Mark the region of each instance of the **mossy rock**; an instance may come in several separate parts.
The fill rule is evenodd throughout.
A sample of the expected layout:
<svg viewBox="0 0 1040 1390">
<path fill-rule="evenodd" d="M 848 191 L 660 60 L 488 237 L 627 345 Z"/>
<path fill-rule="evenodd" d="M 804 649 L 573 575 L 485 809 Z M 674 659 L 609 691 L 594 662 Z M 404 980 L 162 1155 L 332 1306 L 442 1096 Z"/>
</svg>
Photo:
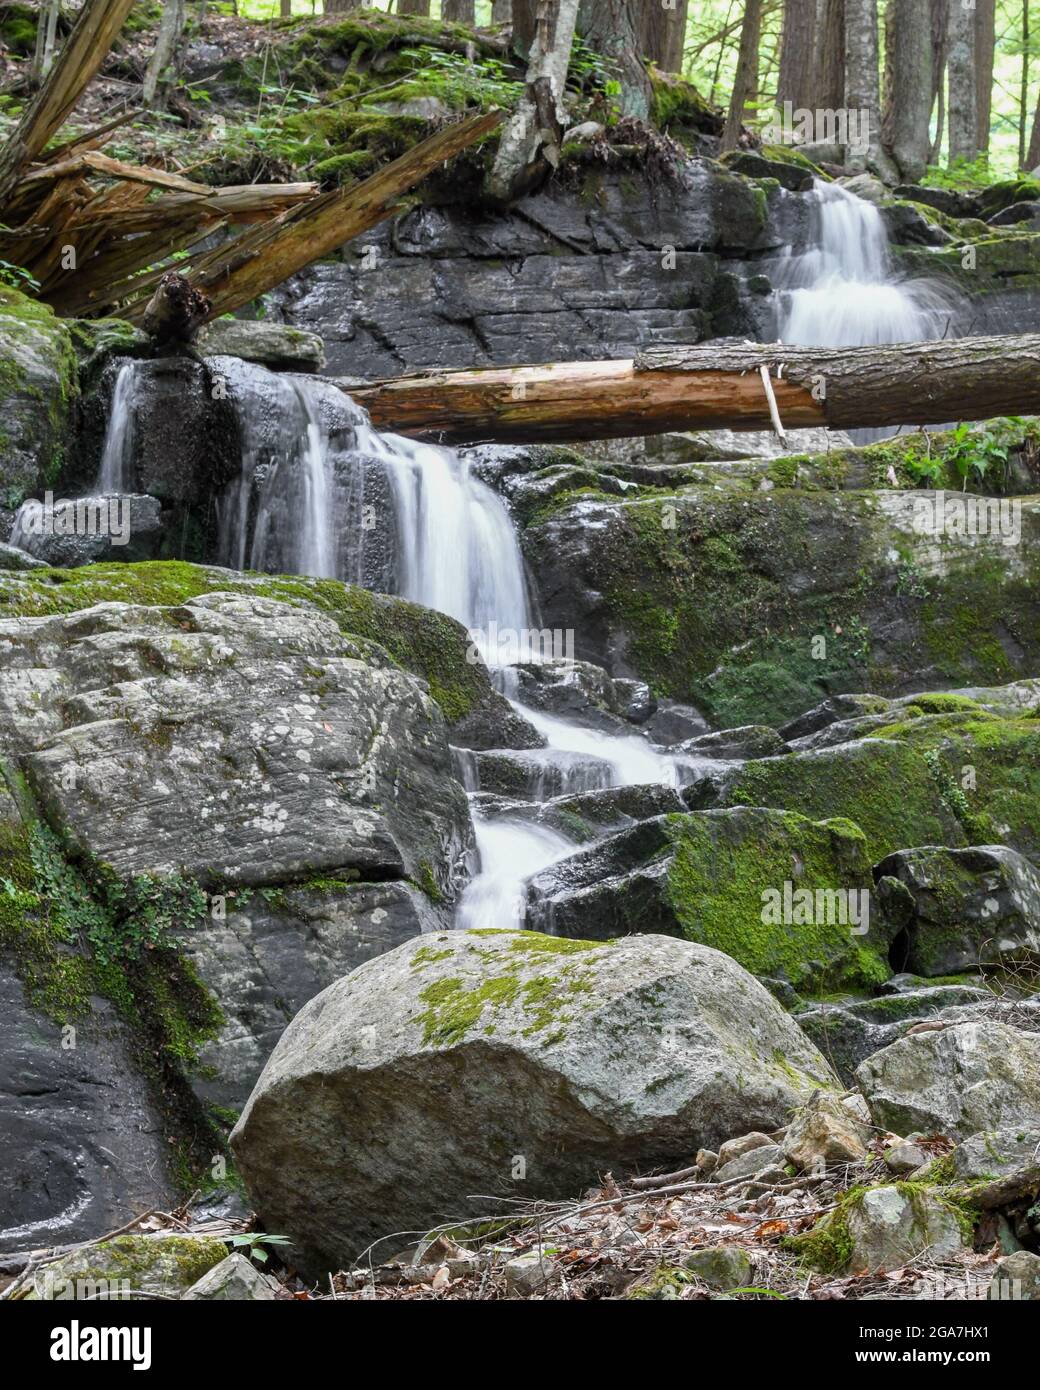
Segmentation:
<svg viewBox="0 0 1040 1390">
<path fill-rule="evenodd" d="M 100 1293 L 107 1302 L 152 1297 L 177 1298 L 228 1255 L 225 1243 L 215 1237 L 162 1234 L 148 1236 L 124 1235 L 88 1246 L 36 1270 L 15 1288 L 27 1287 L 24 1296 L 28 1301 L 44 1301 L 94 1298 Z"/>
<path fill-rule="evenodd" d="M 79 391 L 78 364 L 69 327 L 44 305 L 0 283 L 0 506 L 15 507 L 28 496 L 38 495 L 56 483 L 65 465 L 67 442 L 71 435 L 71 410 Z"/>
</svg>

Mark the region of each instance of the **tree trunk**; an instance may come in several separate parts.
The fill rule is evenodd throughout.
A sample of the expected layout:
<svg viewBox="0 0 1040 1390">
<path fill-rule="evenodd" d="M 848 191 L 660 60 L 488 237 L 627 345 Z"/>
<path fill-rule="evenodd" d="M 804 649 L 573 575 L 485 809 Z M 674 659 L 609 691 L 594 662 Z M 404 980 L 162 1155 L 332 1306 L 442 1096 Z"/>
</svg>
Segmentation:
<svg viewBox="0 0 1040 1390">
<path fill-rule="evenodd" d="M 176 55 L 186 22 L 186 0 L 164 0 L 157 39 L 146 69 L 142 91 L 143 102 L 147 107 L 155 104 L 160 82 L 164 88 L 169 86 L 176 73 Z"/>
<path fill-rule="evenodd" d="M 526 89 L 515 112 L 503 129 L 499 149 L 487 181 L 487 194 L 497 202 L 506 205 L 532 186 L 545 173 L 546 167 L 556 167 L 565 120 L 562 104 L 578 8 L 578 0 L 539 0 L 538 21 L 530 52 Z"/>
<path fill-rule="evenodd" d="M 818 40 L 815 63 L 815 86 L 817 100 L 809 105 L 826 110 L 836 111 L 843 106 L 845 98 L 845 0 L 819 0 Z"/>
<path fill-rule="evenodd" d="M 492 15 L 492 21 L 494 24 L 509 23 L 513 21 L 513 0 L 493 0 Z"/>
<path fill-rule="evenodd" d="M 430 0 L 397 0 L 397 15 L 416 15 L 428 17 L 430 13 Z"/>
<path fill-rule="evenodd" d="M 163 276 L 155 292 L 146 307 L 141 319 L 141 326 L 158 344 L 179 343 L 190 343 L 207 320 L 211 307 L 209 298 L 194 287 L 180 274 L 169 272 Z"/>
<path fill-rule="evenodd" d="M 975 11 L 964 7 L 960 0 L 949 0 L 947 23 L 949 88 L 948 113 L 949 141 L 949 159 L 951 166 L 960 161 L 973 162 L 979 153 Z"/>
<path fill-rule="evenodd" d="M 346 13 L 362 7 L 364 0 L 324 0 L 323 9 L 326 14 L 339 13 Z"/>
<path fill-rule="evenodd" d="M 292 11 L 292 0 L 280 0 L 280 17 L 285 18 L 291 17 Z"/>
<path fill-rule="evenodd" d="M 930 164 L 937 164 L 944 136 L 946 113 L 946 71 L 948 52 L 947 36 L 948 18 L 948 0 L 931 0 L 930 7 L 931 16 L 933 60 L 932 64 L 933 86 L 933 105 L 936 111 L 935 134 L 930 154 Z"/>
<path fill-rule="evenodd" d="M 652 103 L 652 91 L 642 54 L 645 19 L 643 6 L 650 0 L 581 0 L 577 28 L 588 46 L 608 60 L 621 86 L 620 108 L 622 114 L 644 120 L 649 117 Z"/>
<path fill-rule="evenodd" d="M 1040 167 L 1040 98 L 1038 102 L 1034 118 L 1030 141 L 1025 161 L 1025 167 L 1030 173 Z"/>
<path fill-rule="evenodd" d="M 513 50 L 526 60 L 529 56 L 536 32 L 539 0 L 511 0 L 511 12 L 513 27 Z"/>
<path fill-rule="evenodd" d="M 814 43 L 816 31 L 817 0 L 785 0 L 777 93 L 777 108 L 783 112 L 785 102 L 790 102 L 794 110 L 814 109 L 816 95 L 814 79 Z"/>
<path fill-rule="evenodd" d="M 644 56 L 654 62 L 661 71 L 672 73 L 682 72 L 689 4 L 689 0 L 647 0 L 641 45 Z"/>
<path fill-rule="evenodd" d="M 745 4 L 737 66 L 728 114 L 721 147 L 726 150 L 736 149 L 739 145 L 743 123 L 758 98 L 758 58 L 761 33 L 762 0 L 745 0 Z"/>
<path fill-rule="evenodd" d="M 107 57 L 110 47 L 132 8 L 134 0 L 86 0 L 73 29 L 36 96 L 25 110 L 0 153 L 0 203 L 7 196 L 22 169 L 37 157 L 67 118 L 82 93 Z"/>
<path fill-rule="evenodd" d="M 1022 40 L 1022 56 L 1020 73 L 1018 151 L 1019 169 L 1026 170 L 1027 144 L 1028 102 L 1030 79 L 1030 56 L 1031 36 L 1029 0 L 1023 0 L 1021 36 Z"/>
<path fill-rule="evenodd" d="M 931 143 L 930 122 L 934 86 L 932 77 L 933 47 L 930 10 L 918 0 L 888 0 L 885 16 L 886 30 L 886 81 L 882 136 L 884 146 L 894 160 L 904 181 L 916 183 L 924 176 L 929 160 Z"/>
<path fill-rule="evenodd" d="M 718 429 L 763 430 L 774 423 L 760 370 L 766 367 L 779 416 L 785 428 L 828 426 L 839 429 L 886 424 L 923 424 L 1034 413 L 1040 410 L 1039 336 L 995 337 L 848 349 L 804 348 L 770 345 L 651 348 L 633 360 L 429 373 L 366 384 L 343 379 L 336 383 L 369 411 L 376 428 L 457 444 L 480 442 L 529 443 L 634 437 L 680 430 Z"/>
<path fill-rule="evenodd" d="M 879 118 L 878 23 L 877 0 L 845 0 L 845 106 L 849 112 L 850 142 L 846 150 L 846 166 L 854 170 L 862 170 L 875 159 L 879 148 L 880 123 Z M 851 138 L 854 122 L 859 127 L 860 137 L 858 143 Z"/>
<path fill-rule="evenodd" d="M 61 0 L 46 0 L 46 4 L 40 6 L 38 16 L 36 42 L 31 74 L 33 86 L 37 86 L 47 76 L 53 63 L 57 36 L 57 24 L 61 9 Z"/>
<path fill-rule="evenodd" d="M 982 154 L 989 153 L 995 49 L 996 0 L 976 0 L 975 21 L 977 135 L 978 152 Z"/>
<path fill-rule="evenodd" d="M 475 0 L 442 0 L 442 19 L 472 25 L 476 24 L 475 5 Z"/>
</svg>

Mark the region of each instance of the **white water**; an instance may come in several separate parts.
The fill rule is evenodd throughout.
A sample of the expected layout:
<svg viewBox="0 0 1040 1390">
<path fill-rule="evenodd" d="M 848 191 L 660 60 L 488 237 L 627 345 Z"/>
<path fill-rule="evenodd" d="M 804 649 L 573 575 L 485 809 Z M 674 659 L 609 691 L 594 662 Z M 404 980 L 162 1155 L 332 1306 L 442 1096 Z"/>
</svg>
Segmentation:
<svg viewBox="0 0 1040 1390">
<path fill-rule="evenodd" d="M 132 463 L 134 435 L 133 424 L 133 407 L 137 383 L 137 364 L 131 359 L 120 365 L 113 391 L 110 413 L 96 487 L 98 494 L 128 492 L 132 490 L 130 471 Z"/>
<path fill-rule="evenodd" d="M 817 180 L 809 196 L 813 202 L 814 243 L 811 249 L 788 257 L 776 276 L 779 299 L 778 337 L 785 343 L 810 346 L 862 346 L 939 338 L 946 330 L 952 309 L 939 290 L 926 281 L 900 282 L 895 279 L 884 223 L 877 208 L 838 185 Z"/>
<path fill-rule="evenodd" d="M 547 827 L 506 819 L 490 820 L 474 817 L 477 848 L 480 860 L 480 872 L 466 888 L 458 905 L 456 924 L 461 928 L 515 928 L 523 925 L 526 897 L 525 886 L 528 878 L 573 853 L 577 846 Z"/>
</svg>

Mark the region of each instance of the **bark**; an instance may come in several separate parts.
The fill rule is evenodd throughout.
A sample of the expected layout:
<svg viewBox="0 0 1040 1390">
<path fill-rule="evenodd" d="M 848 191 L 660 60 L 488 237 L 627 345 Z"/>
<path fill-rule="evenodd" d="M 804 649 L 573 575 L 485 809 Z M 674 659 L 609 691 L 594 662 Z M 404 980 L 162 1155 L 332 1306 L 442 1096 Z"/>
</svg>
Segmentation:
<svg viewBox="0 0 1040 1390">
<path fill-rule="evenodd" d="M 140 325 L 159 344 L 190 343 L 207 320 L 211 307 L 208 297 L 192 286 L 187 279 L 173 271 L 163 276 L 155 292 L 145 308 Z"/>
<path fill-rule="evenodd" d="M 621 87 L 620 104 L 621 114 L 645 120 L 649 117 L 652 103 L 652 87 L 643 61 L 644 7 L 648 0 L 581 0 L 577 29 L 589 47 L 607 59 Z"/>
<path fill-rule="evenodd" d="M 933 105 L 936 111 L 935 134 L 930 154 L 930 164 L 937 164 L 944 137 L 946 111 L 945 83 L 948 52 L 947 40 L 948 6 L 949 0 L 931 0 L 930 7 L 932 30 L 932 45 Z"/>
<path fill-rule="evenodd" d="M 537 25 L 530 51 L 526 88 L 516 110 L 504 128 L 495 161 L 487 181 L 487 196 L 502 204 L 507 204 L 531 188 L 558 159 L 565 118 L 562 103 L 578 8 L 578 0 L 540 0 Z"/>
<path fill-rule="evenodd" d="M 1031 37 L 1029 0 L 1023 0 L 1021 36 L 1022 42 L 1022 56 L 1020 74 L 1018 137 L 1018 161 L 1020 169 L 1026 169 L 1027 142 L 1028 100 L 1030 77 L 1030 55 Z"/>
<path fill-rule="evenodd" d="M 528 59 L 535 36 L 537 24 L 537 17 L 540 0 L 512 0 L 511 6 L 513 29 L 513 38 L 512 45 L 515 52 L 524 58 Z"/>
<path fill-rule="evenodd" d="M 885 16 L 886 30 L 886 85 L 882 132 L 883 145 L 894 160 L 904 181 L 916 183 L 923 177 L 929 162 L 931 144 L 930 121 L 934 86 L 932 76 L 933 48 L 930 10 L 918 0 L 888 0 Z"/>
<path fill-rule="evenodd" d="M 416 15 L 429 17 L 430 11 L 430 0 L 397 0 L 396 11 L 399 15 Z"/>
<path fill-rule="evenodd" d="M 323 10 L 326 14 L 335 13 L 346 13 L 362 7 L 364 0 L 324 0 Z"/>
<path fill-rule="evenodd" d="M 148 62 L 143 83 L 142 96 L 146 107 L 155 104 L 160 84 L 167 88 L 176 74 L 177 53 L 186 22 L 186 0 L 164 0 L 156 43 Z"/>
<path fill-rule="evenodd" d="M 441 19 L 474 25 L 476 21 L 475 6 L 475 0 L 442 0 Z"/>
<path fill-rule="evenodd" d="M 814 44 L 816 29 L 817 0 L 785 0 L 777 93 L 778 110 L 783 111 L 785 102 L 790 102 L 794 110 L 815 108 L 814 59 Z"/>
<path fill-rule="evenodd" d="M 496 24 L 512 22 L 513 16 L 513 0 L 493 0 L 492 17 L 492 22 Z"/>
<path fill-rule="evenodd" d="M 855 117 L 859 124 L 862 140 L 858 146 L 851 143 L 847 148 L 845 163 L 850 169 L 861 170 L 876 159 L 880 143 L 877 0 L 845 0 L 845 105 L 849 114 L 850 128 Z"/>
<path fill-rule="evenodd" d="M 280 0 L 280 16 L 283 18 L 291 17 L 292 11 L 292 0 Z"/>
<path fill-rule="evenodd" d="M 996 0 L 975 0 L 976 95 L 978 153 L 988 154 L 990 141 L 990 127 L 992 108 L 992 91 L 994 75 L 996 6 Z"/>
<path fill-rule="evenodd" d="M 456 444 L 482 442 L 525 443 L 627 437 L 693 429 L 763 430 L 771 427 L 770 408 L 759 370 L 767 366 L 780 418 L 786 428 L 828 425 L 835 429 L 898 423 L 915 425 L 1033 413 L 1040 409 L 1040 375 L 1035 371 L 1040 335 L 968 339 L 852 349 L 801 348 L 773 345 L 650 348 L 633 361 L 591 362 L 424 374 L 367 384 L 341 380 L 337 383 L 370 412 L 375 427 Z M 817 399 L 823 381 L 826 398 Z"/>
<path fill-rule="evenodd" d="M 819 0 L 818 40 L 815 63 L 815 88 L 818 100 L 810 105 L 826 110 L 837 110 L 843 106 L 845 98 L 845 0 Z"/>
<path fill-rule="evenodd" d="M 17 180 L 20 170 L 36 159 L 66 119 L 82 93 L 101 66 L 133 5 L 134 0 L 86 0 L 72 31 L 38 92 L 24 112 L 0 153 L 0 204 Z"/>
<path fill-rule="evenodd" d="M 761 34 L 762 0 L 745 0 L 745 4 L 737 66 L 728 114 L 721 147 L 726 150 L 736 149 L 739 144 L 744 120 L 757 100 L 758 92 L 758 59 Z"/>
<path fill-rule="evenodd" d="M 323 194 L 219 247 L 197 262 L 190 275 L 190 282 L 212 299 L 211 317 L 230 312 L 258 297 L 313 261 L 328 254 L 392 214 L 401 196 L 443 163 L 497 128 L 502 113 L 492 112 L 449 125 L 359 185 Z"/>
<path fill-rule="evenodd" d="M 948 117 L 949 134 L 948 147 L 951 166 L 960 160 L 973 162 L 979 152 L 977 96 L 976 37 L 974 9 L 965 9 L 959 0 L 948 0 L 947 41 L 949 84 Z"/>
<path fill-rule="evenodd" d="M 654 62 L 661 71 L 675 73 L 682 72 L 689 4 L 689 0 L 646 0 L 641 47 L 644 56 Z"/>
<path fill-rule="evenodd" d="M 48 74 L 53 63 L 57 36 L 57 25 L 61 9 L 61 0 L 46 0 L 46 5 L 40 7 L 32 72 L 33 85 L 37 85 Z"/>
<path fill-rule="evenodd" d="M 1029 171 L 1035 171 L 1040 165 L 1040 98 L 1038 102 L 1034 117 L 1030 142 L 1025 161 L 1025 168 Z"/>
</svg>

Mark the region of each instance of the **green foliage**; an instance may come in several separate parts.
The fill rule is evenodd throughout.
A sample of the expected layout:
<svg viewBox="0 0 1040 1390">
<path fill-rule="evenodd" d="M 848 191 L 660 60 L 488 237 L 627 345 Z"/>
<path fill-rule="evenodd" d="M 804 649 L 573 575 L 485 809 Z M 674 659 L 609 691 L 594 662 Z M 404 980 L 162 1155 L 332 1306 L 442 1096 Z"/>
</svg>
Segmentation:
<svg viewBox="0 0 1040 1390">
<path fill-rule="evenodd" d="M 258 1232 L 249 1232 L 232 1235 L 227 1242 L 233 1249 L 239 1250 L 248 1257 L 260 1263 L 266 1263 L 269 1258 L 268 1247 L 284 1248 L 292 1245 L 291 1239 L 283 1235 Z"/>
<path fill-rule="evenodd" d="M 1018 417 L 1004 417 L 990 421 L 981 428 L 962 423 L 955 428 L 947 459 L 963 482 L 965 490 L 969 481 L 981 483 L 986 481 L 991 471 L 1002 471 L 1006 478 L 1009 468 L 1009 453 L 1012 446 L 1021 440 L 1026 421 Z"/>
</svg>

